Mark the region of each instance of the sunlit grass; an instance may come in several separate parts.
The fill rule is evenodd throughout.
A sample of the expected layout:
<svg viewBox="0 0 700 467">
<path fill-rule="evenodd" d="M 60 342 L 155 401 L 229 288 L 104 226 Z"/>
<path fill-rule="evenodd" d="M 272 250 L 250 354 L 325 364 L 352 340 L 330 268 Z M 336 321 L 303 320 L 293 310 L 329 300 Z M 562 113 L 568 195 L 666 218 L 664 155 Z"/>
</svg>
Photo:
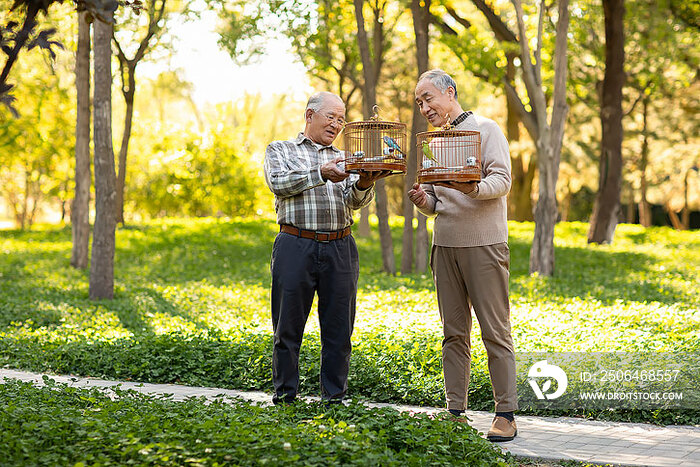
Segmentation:
<svg viewBox="0 0 700 467">
<path fill-rule="evenodd" d="M 0 324 L 11 325 L 4 335 L 18 334 L 69 339 L 71 335 L 98 332 L 106 338 L 214 329 L 225 333 L 242 326 L 269 329 L 269 254 L 277 226 L 269 220 L 253 221 L 186 220 L 166 219 L 119 230 L 117 240 L 115 300 L 97 304 L 87 299 L 87 273 L 69 268 L 70 236 L 68 229 L 36 232 L 4 232 L 0 240 L 0 285 L 3 296 Z M 527 275 L 528 246 L 533 230 L 532 223 L 510 223 L 512 258 L 511 299 L 515 341 L 518 350 L 628 350 L 633 349 L 682 350 L 697 344 L 698 332 L 700 241 L 698 232 L 678 232 L 665 228 L 644 229 L 633 225 L 619 225 L 613 245 L 586 245 L 587 223 L 560 223 L 556 229 L 557 269 L 553 279 Z M 439 335 L 440 326 L 431 274 L 390 277 L 381 273 L 377 238 L 358 239 L 362 263 L 356 329 L 359 334 L 377 331 L 398 333 L 419 330 Z M 317 332 L 317 321 L 313 312 L 307 332 Z M 394 221 L 397 252 L 401 225 Z"/>
<path fill-rule="evenodd" d="M 70 268 L 70 229 L 43 229 L 37 232 L 3 231 L 0 235 L 0 356 L 3 365 L 164 381 L 269 389 L 269 357 L 271 328 L 269 310 L 271 245 L 278 228 L 273 220 L 165 219 L 118 229 L 114 300 L 97 302 L 88 300 L 88 273 Z M 556 273 L 554 277 L 529 276 L 527 269 L 533 223 L 509 223 L 511 255 L 511 308 L 515 346 L 517 351 L 613 351 L 617 350 L 696 351 L 700 348 L 700 233 L 620 224 L 613 245 L 587 245 L 587 223 L 563 223 L 556 225 Z M 378 400 L 402 400 L 417 403 L 440 403 L 442 396 L 440 369 L 441 328 L 431 273 L 392 276 L 382 273 L 377 232 L 369 238 L 357 238 L 361 263 L 351 384 L 354 390 Z M 303 361 L 302 391 L 315 391 L 317 384 L 318 319 L 312 310 L 302 354 Z M 489 407 L 490 391 L 483 352 L 475 320 L 472 405 Z M 395 250 L 399 259 L 402 226 L 396 220 L 392 221 Z M 223 376 L 205 368 L 215 360 L 226 369 Z M 167 352 L 196 352 L 196 356 L 171 355 Z M 201 376 L 191 369 L 198 365 L 205 369 Z M 98 359 L 94 352 L 106 353 Z"/>
</svg>

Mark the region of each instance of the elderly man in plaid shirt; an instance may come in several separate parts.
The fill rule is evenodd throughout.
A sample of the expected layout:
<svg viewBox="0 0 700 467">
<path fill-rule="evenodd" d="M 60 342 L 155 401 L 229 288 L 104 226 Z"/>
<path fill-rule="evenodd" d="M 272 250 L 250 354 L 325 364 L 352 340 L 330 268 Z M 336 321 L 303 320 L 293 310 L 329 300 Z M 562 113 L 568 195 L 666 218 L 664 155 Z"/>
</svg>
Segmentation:
<svg viewBox="0 0 700 467">
<path fill-rule="evenodd" d="M 267 147 L 264 164 L 266 182 L 275 196 L 275 205 L 280 232 L 274 241 L 271 264 L 272 279 L 271 308 L 274 337 L 272 364 L 273 371 L 274 403 L 292 403 L 296 398 L 299 380 L 298 357 L 305 325 L 316 292 L 318 296 L 318 309 L 322 345 L 320 379 L 322 400 L 328 403 L 340 403 L 346 393 L 359 271 L 358 251 L 351 233 L 352 211 L 368 205 L 373 198 L 373 182 L 390 174 L 385 171 L 365 172 L 350 176 L 340 165 L 344 155 L 332 144 L 345 124 L 345 105 L 338 96 L 326 91 L 312 95 L 305 110 L 305 129 L 294 140 L 273 142 Z"/>
</svg>

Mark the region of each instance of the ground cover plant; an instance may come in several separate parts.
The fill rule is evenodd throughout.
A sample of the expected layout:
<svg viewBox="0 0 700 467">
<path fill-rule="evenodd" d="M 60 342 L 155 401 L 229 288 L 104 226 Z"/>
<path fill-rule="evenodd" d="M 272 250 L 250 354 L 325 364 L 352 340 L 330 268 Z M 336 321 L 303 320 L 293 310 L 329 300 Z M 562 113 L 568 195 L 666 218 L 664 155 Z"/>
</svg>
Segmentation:
<svg viewBox="0 0 700 467">
<path fill-rule="evenodd" d="M 0 365 L 25 369 L 154 382 L 167 382 L 244 389 L 270 390 L 269 262 L 271 245 L 278 227 L 272 220 L 160 220 L 120 229 L 117 234 L 116 292 L 114 301 L 89 302 L 86 273 L 70 269 L 70 229 L 50 227 L 34 232 L 6 231 L 0 233 Z M 555 232 L 557 271 L 552 279 L 527 275 L 528 254 L 533 231 L 532 223 L 510 223 L 511 273 L 511 304 L 516 351 L 639 351 L 696 352 L 700 349 L 700 235 L 696 232 L 677 232 L 672 229 L 619 225 L 614 245 L 590 246 L 586 244 L 587 223 L 559 223 Z M 354 398 L 438 406 L 444 405 L 440 360 L 441 332 L 432 280 L 429 274 L 391 277 L 382 273 L 377 237 L 358 239 L 361 265 L 357 319 L 349 390 Z M 700 423 L 699 411 L 627 411 L 566 412 L 571 415 L 662 423 Z M 473 336 L 474 360 L 469 404 L 471 409 L 492 410 L 491 389 L 477 327 Z M 318 393 L 318 324 L 312 312 L 301 354 L 301 392 Z M 401 227 L 393 225 L 398 246 Z"/>
<path fill-rule="evenodd" d="M 444 415 L 435 418 L 420 414 L 400 413 L 393 409 L 370 409 L 358 404 L 328 408 L 318 403 L 299 403 L 290 407 L 260 406 L 238 401 L 226 402 L 223 398 L 209 403 L 203 398 L 193 398 L 178 403 L 164 396 L 149 396 L 117 389 L 113 400 L 98 390 L 76 389 L 47 379 L 48 388 L 39 388 L 16 380 L 0 386 L 0 407 L 4 408 L 0 421 L 2 465 L 116 465 L 261 465 L 282 466 L 300 464 L 311 466 L 342 465 L 439 465 L 500 466 L 515 465 L 511 457 L 503 454 L 466 424 Z"/>
</svg>

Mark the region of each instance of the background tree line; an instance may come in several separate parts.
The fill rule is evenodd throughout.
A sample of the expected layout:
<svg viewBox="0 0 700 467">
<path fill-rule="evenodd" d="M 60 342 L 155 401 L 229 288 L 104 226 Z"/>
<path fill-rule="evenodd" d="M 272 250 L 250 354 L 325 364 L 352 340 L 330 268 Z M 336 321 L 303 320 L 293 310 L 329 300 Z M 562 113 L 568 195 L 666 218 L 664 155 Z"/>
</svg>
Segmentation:
<svg viewBox="0 0 700 467">
<path fill-rule="evenodd" d="M 271 38 L 286 38 L 307 70 L 312 86 L 337 92 L 348 104 L 348 121 L 368 118 L 377 103 L 382 118 L 409 123 L 410 134 L 428 129 L 413 103 L 413 86 L 420 73 L 435 66 L 457 77 L 462 106 L 500 121 L 511 144 L 513 183 L 508 216 L 515 220 L 536 220 L 530 272 L 554 273 L 553 224 L 559 220 L 591 220 L 590 242 L 611 242 L 617 221 L 652 223 L 651 203 L 663 206 L 675 228 L 690 228 L 690 212 L 698 207 L 698 3 L 666 0 L 560 0 L 521 4 L 519 0 L 483 0 L 444 1 L 352 0 L 209 0 L 204 6 L 174 0 L 147 0 L 130 8 L 117 8 L 114 21 L 91 21 L 97 34 L 97 24 L 109 24 L 102 95 L 115 110 L 99 114 L 115 118 L 101 127 L 111 132 L 99 135 L 95 127 L 95 142 L 86 139 L 86 103 L 94 106 L 101 102 L 96 94 L 98 76 L 85 76 L 85 60 L 98 60 L 97 37 L 91 54 L 88 18 L 99 19 L 100 11 L 77 13 L 75 4 L 52 4 L 47 16 L 37 15 L 38 28 L 28 36 L 37 46 L 54 40 L 63 45 L 54 59 L 35 45 L 18 60 L 12 59 L 12 48 L 2 47 L 19 84 L 2 98 L 9 106 L 0 110 L 0 193 L 7 214 L 20 228 L 29 228 L 43 211 L 60 211 L 62 220 L 80 211 L 81 225 L 87 226 L 73 243 L 86 245 L 92 199 L 109 199 L 114 205 L 94 210 L 96 230 L 100 212 L 116 224 L 157 216 L 228 216 L 271 215 L 271 196 L 263 184 L 260 163 L 268 141 L 292 137 L 300 128 L 304 102 L 271 91 L 268 95 L 247 96 L 239 102 L 198 108 L 192 98 L 192 85 L 183 80 L 181 70 L 165 70 L 156 78 L 140 79 L 137 72 L 138 63 L 166 61 L 174 46 L 167 27 L 175 18 L 197 21 L 197 11 L 213 9 L 221 19 L 220 43 L 240 64 L 257 60 Z M 416 167 L 415 140 L 412 140 L 408 176 L 390 178 L 377 186 L 376 204 L 373 208 L 382 243 L 384 270 L 393 274 L 397 269 L 389 227 L 391 216 L 404 216 L 400 270 L 405 273 L 426 268 L 428 239 L 426 221 L 404 197 Z M 3 39 L 15 48 L 19 42 L 10 36 L 32 11 L 31 3 L 3 3 Z M 359 220 L 359 234 L 366 234 L 369 229 L 369 210 Z M 86 267 L 87 247 L 82 247 L 77 267 Z M 111 153 L 104 165 L 97 153 Z M 106 175 L 98 176 L 98 169 L 108 166 Z M 90 79 L 96 88 L 90 96 Z"/>
</svg>

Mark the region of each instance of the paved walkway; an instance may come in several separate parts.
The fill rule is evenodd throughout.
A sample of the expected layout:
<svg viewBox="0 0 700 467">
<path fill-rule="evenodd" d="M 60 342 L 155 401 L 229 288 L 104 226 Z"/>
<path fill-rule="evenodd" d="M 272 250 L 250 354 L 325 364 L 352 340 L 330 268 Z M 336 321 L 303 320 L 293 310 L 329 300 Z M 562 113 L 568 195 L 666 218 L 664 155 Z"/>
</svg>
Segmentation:
<svg viewBox="0 0 700 467">
<path fill-rule="evenodd" d="M 700 467 L 700 428 L 675 426 L 664 427 L 642 424 L 590 421 L 567 417 L 551 418 L 528 416 L 517 416 L 519 434 L 514 441 L 497 444 L 503 449 L 515 455 L 548 460 L 575 460 L 593 463 L 638 466 L 665 466 Z M 97 387 L 107 389 L 118 384 L 123 388 L 149 394 L 172 394 L 174 400 L 183 400 L 192 396 L 213 398 L 219 394 L 255 402 L 270 403 L 271 395 L 261 392 L 250 392 L 213 388 L 194 387 L 178 385 L 112 381 L 80 377 L 47 375 L 56 381 L 83 388 Z M 0 369 L 0 384 L 6 377 L 43 385 L 43 375 L 39 374 L 8 369 Z M 469 423 L 482 433 L 488 431 L 493 414 L 484 412 L 468 411 Z M 393 407 L 399 410 L 430 413 L 439 412 L 443 409 L 387 404 L 367 404 L 374 407 Z"/>
</svg>

